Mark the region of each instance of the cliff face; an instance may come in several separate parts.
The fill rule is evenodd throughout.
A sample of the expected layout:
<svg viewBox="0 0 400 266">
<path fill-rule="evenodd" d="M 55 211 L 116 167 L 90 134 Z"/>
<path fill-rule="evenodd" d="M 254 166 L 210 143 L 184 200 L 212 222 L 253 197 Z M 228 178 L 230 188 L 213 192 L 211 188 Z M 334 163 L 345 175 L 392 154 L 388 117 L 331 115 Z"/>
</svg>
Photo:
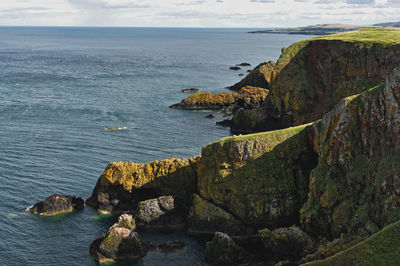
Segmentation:
<svg viewBox="0 0 400 266">
<path fill-rule="evenodd" d="M 298 210 L 306 200 L 308 189 L 308 177 L 311 169 L 315 167 L 317 158 L 308 142 L 307 125 L 298 127 L 246 136 L 229 137 L 208 145 L 203 148 L 198 167 L 198 188 L 200 196 L 211 204 L 222 207 L 226 211 L 242 223 L 254 229 L 258 229 L 267 226 L 272 228 L 281 225 L 290 225 L 298 220 Z"/>
<path fill-rule="evenodd" d="M 245 128 L 234 121 L 232 128 L 244 131 L 253 131 L 268 130 L 272 127 L 278 128 L 297 125 L 317 120 L 328 111 L 342 98 L 359 93 L 366 89 L 383 82 L 385 77 L 392 69 L 400 64 L 400 30 L 383 30 L 369 29 L 356 32 L 337 34 L 316 38 L 295 43 L 284 51 L 274 67 L 270 69 L 270 93 L 262 108 L 246 115 L 254 121 L 254 127 Z"/>
<path fill-rule="evenodd" d="M 188 159 L 183 159 L 173 158 L 141 164 L 132 162 L 111 162 L 100 177 L 90 198 L 86 200 L 86 204 L 95 207 L 101 212 L 120 212 L 134 209 L 139 201 L 150 199 L 166 195 L 172 195 L 176 197 L 178 206 L 188 209 L 191 202 L 191 195 L 197 191 L 197 164 L 200 157 L 195 157 Z"/>
<path fill-rule="evenodd" d="M 400 181 L 399 177 L 400 167 L 398 163 L 400 159 L 400 69 L 396 69 L 387 79 L 386 83 L 373 88 L 361 94 L 343 99 L 337 104 L 333 110 L 323 116 L 322 120 L 314 124 L 311 131 L 314 142 L 314 148 L 318 153 L 319 158 L 317 167 L 311 171 L 310 180 L 310 191 L 307 202 L 301 210 L 301 220 L 304 227 L 310 232 L 321 235 L 336 237 L 343 233 L 355 236 L 361 236 L 373 233 L 384 226 L 400 219 Z"/>
</svg>

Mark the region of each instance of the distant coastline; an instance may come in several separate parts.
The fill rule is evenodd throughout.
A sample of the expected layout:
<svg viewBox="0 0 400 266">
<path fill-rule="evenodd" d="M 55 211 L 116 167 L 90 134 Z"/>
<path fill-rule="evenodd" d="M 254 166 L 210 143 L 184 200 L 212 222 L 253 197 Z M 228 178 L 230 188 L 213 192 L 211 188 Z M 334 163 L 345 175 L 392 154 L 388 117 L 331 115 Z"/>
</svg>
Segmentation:
<svg viewBox="0 0 400 266">
<path fill-rule="evenodd" d="M 395 28 L 400 27 L 400 22 L 389 22 L 385 23 L 370 25 L 358 25 L 336 24 L 322 24 L 312 25 L 304 27 L 286 28 L 282 28 L 269 30 L 265 30 L 251 31 L 247 33 L 261 33 L 284 34 L 288 34 L 311 35 L 325 35 L 343 32 L 354 31 L 367 28 Z"/>
</svg>

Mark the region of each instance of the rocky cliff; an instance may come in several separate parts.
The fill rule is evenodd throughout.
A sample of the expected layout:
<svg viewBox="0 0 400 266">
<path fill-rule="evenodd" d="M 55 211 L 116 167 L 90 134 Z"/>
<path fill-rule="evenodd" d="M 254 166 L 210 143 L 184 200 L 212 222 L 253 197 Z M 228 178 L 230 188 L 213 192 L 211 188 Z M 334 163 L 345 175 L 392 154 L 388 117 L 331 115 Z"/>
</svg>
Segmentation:
<svg viewBox="0 0 400 266">
<path fill-rule="evenodd" d="M 99 212 L 120 212 L 135 209 L 138 202 L 149 199 L 167 195 L 172 195 L 176 197 L 177 205 L 187 210 L 191 202 L 192 194 L 197 191 L 197 165 L 199 157 L 184 159 L 173 158 L 141 164 L 133 162 L 111 162 L 100 177 L 90 198 L 86 199 L 86 204 L 97 208 Z"/>
<path fill-rule="evenodd" d="M 233 119 L 232 129 L 243 132 L 269 130 L 273 128 L 280 128 L 315 121 L 328 111 L 342 98 L 359 93 L 372 86 L 383 82 L 385 77 L 392 69 L 400 64 L 400 31 L 393 29 L 368 29 L 355 32 L 343 33 L 320 37 L 298 42 L 285 49 L 274 67 L 267 70 L 271 73 L 263 73 L 270 78 L 270 93 L 262 108 L 256 111 L 236 114 L 243 119 Z M 254 122 L 246 126 L 240 122 L 249 118 Z M 244 81 L 241 85 L 247 85 Z"/>
<path fill-rule="evenodd" d="M 318 154 L 318 166 L 310 172 L 310 191 L 307 202 L 301 210 L 302 225 L 310 232 L 321 235 L 336 237 L 343 233 L 355 236 L 364 236 L 375 232 L 384 226 L 400 219 L 400 167 L 398 163 L 400 158 L 400 69 L 396 69 L 387 79 L 386 84 L 379 85 L 359 95 L 344 98 L 328 113 L 318 122 L 314 124 L 311 131 L 314 142 L 314 149 Z"/>
</svg>

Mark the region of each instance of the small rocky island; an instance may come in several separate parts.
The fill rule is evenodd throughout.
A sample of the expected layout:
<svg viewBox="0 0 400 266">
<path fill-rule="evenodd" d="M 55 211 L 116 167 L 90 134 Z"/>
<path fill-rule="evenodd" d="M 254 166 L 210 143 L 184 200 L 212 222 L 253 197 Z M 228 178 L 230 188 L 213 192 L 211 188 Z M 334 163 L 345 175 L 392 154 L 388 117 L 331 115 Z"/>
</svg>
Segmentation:
<svg viewBox="0 0 400 266">
<path fill-rule="evenodd" d="M 52 216 L 60 214 L 65 213 L 71 212 L 75 210 L 80 210 L 84 208 L 84 201 L 82 198 L 78 198 L 74 196 L 68 195 L 64 195 L 56 194 L 46 198 L 46 199 L 35 204 L 29 208 L 29 211 L 36 214 L 47 216 Z"/>
</svg>

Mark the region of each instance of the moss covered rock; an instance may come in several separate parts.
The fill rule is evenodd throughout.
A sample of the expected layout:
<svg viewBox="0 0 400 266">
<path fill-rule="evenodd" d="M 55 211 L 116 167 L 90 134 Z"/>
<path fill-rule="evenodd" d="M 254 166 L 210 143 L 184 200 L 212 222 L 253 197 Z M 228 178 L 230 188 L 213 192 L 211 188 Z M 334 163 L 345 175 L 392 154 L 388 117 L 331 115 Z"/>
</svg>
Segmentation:
<svg viewBox="0 0 400 266">
<path fill-rule="evenodd" d="M 216 232 L 213 241 L 207 243 L 206 245 L 205 260 L 208 265 L 224 265 L 228 266 L 233 265 L 239 265 L 247 263 L 251 260 L 251 255 L 242 248 L 235 243 L 228 235 L 220 232 Z"/>
<path fill-rule="evenodd" d="M 310 170 L 315 167 L 317 159 L 308 141 L 308 124 L 307 125 L 275 131 L 243 136 L 229 137 L 203 147 L 201 158 L 198 167 L 198 189 L 201 197 L 211 203 L 222 208 L 246 225 L 256 229 L 267 227 L 274 228 L 294 224 L 298 219 L 298 211 L 305 201 L 308 191 L 308 183 Z"/>
<path fill-rule="evenodd" d="M 235 106 L 237 108 L 256 108 L 261 106 L 268 94 L 268 90 L 263 88 L 248 86 L 242 88 L 236 92 L 230 93 L 220 93 L 212 94 L 208 92 L 203 92 L 197 93 L 188 97 L 184 99 L 179 103 L 170 106 L 170 108 L 193 109 L 217 109 L 226 108 Z"/>
<path fill-rule="evenodd" d="M 384 226 L 400 219 L 400 180 L 398 176 L 400 171 L 400 141 L 400 69 L 396 69 L 387 79 L 386 83 L 375 87 L 359 95 L 348 97 L 342 100 L 318 122 L 313 125 L 311 132 L 314 143 L 314 148 L 318 153 L 319 157 L 318 166 L 311 171 L 308 200 L 301 210 L 301 222 L 305 229 L 311 233 L 333 238 L 339 237 L 343 233 L 353 237 L 362 237 L 374 233 Z"/>
<path fill-rule="evenodd" d="M 252 229 L 247 229 L 243 222 L 234 217 L 229 213 L 222 208 L 215 205 L 201 198 L 199 195 L 195 194 L 193 197 L 193 205 L 189 212 L 188 223 L 188 228 L 190 232 L 195 233 L 208 233 L 212 234 L 217 231 L 221 231 L 228 234 L 233 235 L 240 235 L 250 233 L 254 233 L 250 231 Z"/>
<path fill-rule="evenodd" d="M 138 202 L 145 200 L 162 196 L 171 195 L 175 197 L 175 205 L 187 211 L 191 204 L 191 195 L 197 191 L 197 164 L 199 157 L 184 159 L 172 158 L 159 161 L 155 161 L 143 164 L 132 162 L 111 162 L 99 179 L 90 198 L 86 199 L 86 204 L 97 208 L 101 212 L 119 212 L 133 210 L 136 208 Z"/>
<path fill-rule="evenodd" d="M 392 29 L 366 29 L 360 31 L 329 35 L 302 41 L 295 43 L 283 51 L 274 68 L 270 72 L 270 92 L 262 107 L 257 111 L 255 120 L 262 120 L 266 128 L 259 126 L 252 128 L 247 128 L 247 131 L 269 130 L 272 123 L 277 128 L 299 125 L 319 119 L 335 105 L 342 98 L 359 93 L 384 81 L 385 77 L 392 69 L 400 64 L 400 30 Z M 235 130 L 238 125 L 233 123 L 231 128 Z"/>
<path fill-rule="evenodd" d="M 71 212 L 75 210 L 80 210 L 84 208 L 84 202 L 82 198 L 74 197 L 76 196 L 55 194 L 46 198 L 46 199 L 35 204 L 28 209 L 31 213 L 47 216 L 51 216 Z"/>
</svg>

